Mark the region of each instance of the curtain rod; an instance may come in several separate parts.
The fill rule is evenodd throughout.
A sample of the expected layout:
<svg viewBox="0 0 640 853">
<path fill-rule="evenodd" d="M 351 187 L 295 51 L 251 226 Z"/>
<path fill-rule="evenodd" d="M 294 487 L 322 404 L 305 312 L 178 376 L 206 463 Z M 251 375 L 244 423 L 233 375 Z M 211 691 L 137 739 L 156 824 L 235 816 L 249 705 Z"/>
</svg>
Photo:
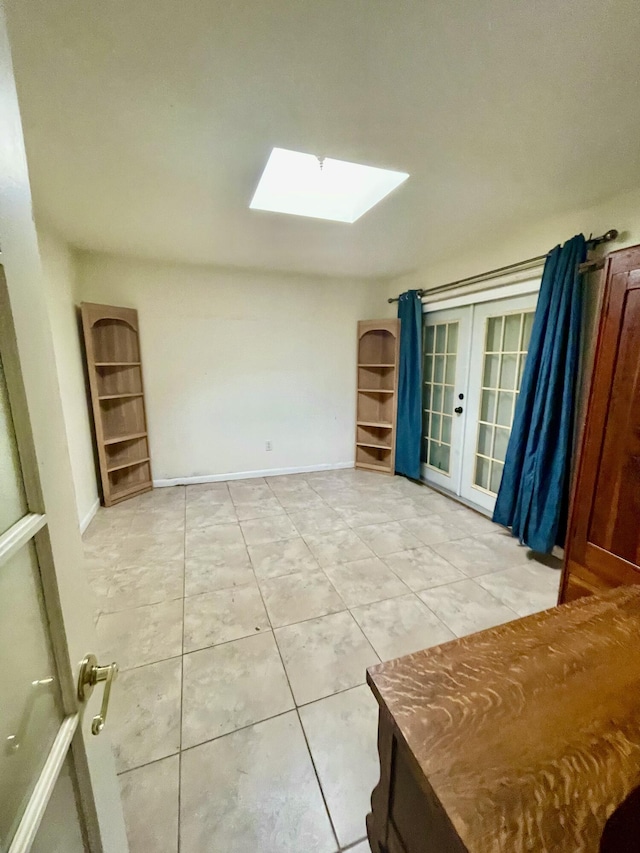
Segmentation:
<svg viewBox="0 0 640 853">
<path fill-rule="evenodd" d="M 421 297 L 427 294 L 438 294 L 455 288 L 464 285 L 478 283 L 512 271 L 525 270 L 530 267 L 534 267 L 538 265 L 548 257 L 548 253 L 498 268 L 480 274 L 455 281 L 430 289 L 418 290 L 417 294 Z M 590 249 L 598 245 L 615 240 L 619 234 L 618 230 L 611 229 L 599 237 L 591 237 L 586 241 Z M 388 303 L 398 302 L 399 297 L 388 298 Z"/>
</svg>

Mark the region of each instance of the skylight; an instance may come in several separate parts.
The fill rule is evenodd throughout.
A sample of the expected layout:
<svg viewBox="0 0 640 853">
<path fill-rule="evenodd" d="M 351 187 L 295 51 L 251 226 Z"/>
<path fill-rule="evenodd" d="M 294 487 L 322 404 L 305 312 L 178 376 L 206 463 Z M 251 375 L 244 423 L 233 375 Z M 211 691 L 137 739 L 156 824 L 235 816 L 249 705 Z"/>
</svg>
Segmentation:
<svg viewBox="0 0 640 853">
<path fill-rule="evenodd" d="M 353 223 L 409 177 L 407 173 L 378 168 L 274 147 L 250 205 L 254 209 Z"/>
</svg>

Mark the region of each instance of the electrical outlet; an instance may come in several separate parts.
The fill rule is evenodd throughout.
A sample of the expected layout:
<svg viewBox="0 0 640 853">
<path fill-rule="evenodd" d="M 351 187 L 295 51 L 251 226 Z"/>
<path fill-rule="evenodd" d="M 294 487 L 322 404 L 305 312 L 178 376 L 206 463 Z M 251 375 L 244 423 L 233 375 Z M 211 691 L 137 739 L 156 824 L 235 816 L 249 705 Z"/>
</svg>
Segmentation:
<svg viewBox="0 0 640 853">
<path fill-rule="evenodd" d="M 272 451 L 272 442 L 270 441 L 266 441 L 265 446 L 266 451 Z"/>
</svg>

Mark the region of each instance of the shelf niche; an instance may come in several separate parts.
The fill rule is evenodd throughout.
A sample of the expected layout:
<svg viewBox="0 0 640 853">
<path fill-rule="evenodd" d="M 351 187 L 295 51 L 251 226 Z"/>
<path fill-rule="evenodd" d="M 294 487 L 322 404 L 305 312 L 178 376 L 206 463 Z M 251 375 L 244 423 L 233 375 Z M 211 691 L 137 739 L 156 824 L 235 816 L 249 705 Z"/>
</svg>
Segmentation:
<svg viewBox="0 0 640 853">
<path fill-rule="evenodd" d="M 394 474 L 399 343 L 400 320 L 381 320 L 377 321 L 359 321 L 358 326 L 357 411 L 355 466 L 359 468 L 381 471 L 390 474 Z"/>
<path fill-rule="evenodd" d="M 108 506 L 152 489 L 152 478 L 145 406 L 137 310 L 90 303 L 82 303 L 81 313 L 95 435 L 100 472 L 102 504 Z"/>
</svg>

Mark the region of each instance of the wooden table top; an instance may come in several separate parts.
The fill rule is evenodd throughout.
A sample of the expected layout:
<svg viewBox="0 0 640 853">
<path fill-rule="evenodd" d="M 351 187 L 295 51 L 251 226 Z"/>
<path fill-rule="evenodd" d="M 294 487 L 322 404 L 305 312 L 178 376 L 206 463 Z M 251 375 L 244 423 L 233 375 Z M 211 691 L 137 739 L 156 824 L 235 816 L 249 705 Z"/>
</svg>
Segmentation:
<svg viewBox="0 0 640 853">
<path fill-rule="evenodd" d="M 603 828 L 610 814 L 640 782 L 640 586 L 619 588 L 601 596 L 594 596 L 370 668 L 367 679 L 377 699 L 392 715 L 396 734 L 408 745 L 417 774 L 423 773 L 470 853 L 545 851 L 573 853 L 598 850 Z"/>
</svg>

